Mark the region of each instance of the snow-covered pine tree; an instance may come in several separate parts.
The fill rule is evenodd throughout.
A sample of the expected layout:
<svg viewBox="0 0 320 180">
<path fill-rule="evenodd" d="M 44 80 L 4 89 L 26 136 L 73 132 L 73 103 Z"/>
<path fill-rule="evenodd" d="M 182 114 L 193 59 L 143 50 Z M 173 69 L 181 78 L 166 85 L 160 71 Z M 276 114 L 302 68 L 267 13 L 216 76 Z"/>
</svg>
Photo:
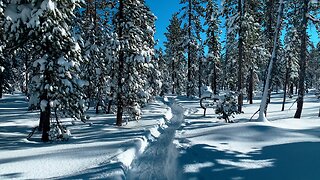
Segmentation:
<svg viewBox="0 0 320 180">
<path fill-rule="evenodd" d="M 267 100 L 269 89 L 270 82 L 272 74 L 272 70 L 274 61 L 275 61 L 276 53 L 278 46 L 277 40 L 279 35 L 280 35 L 281 24 L 282 20 L 284 3 L 283 0 L 280 0 L 279 4 L 277 22 L 275 31 L 274 35 L 275 34 L 273 43 L 274 43 L 272 52 L 269 65 L 268 66 L 268 70 L 266 82 L 264 88 L 262 99 L 260 104 L 259 115 L 257 121 L 261 121 L 264 122 L 268 121 L 266 118 L 265 113 L 267 106 Z"/>
<path fill-rule="evenodd" d="M 285 75 L 283 87 L 284 94 L 283 98 L 282 111 L 284 111 L 284 107 L 286 99 L 287 91 L 288 90 L 289 92 L 289 97 L 291 97 L 293 92 L 293 83 L 298 80 L 298 73 L 299 63 L 298 65 L 299 57 L 299 51 L 300 53 L 299 46 L 300 42 L 298 33 L 294 26 L 291 23 L 287 23 L 292 25 L 287 28 L 286 35 L 284 41 L 285 43 L 283 60 L 284 60 Z M 290 87 L 292 87 L 292 91 L 291 89 Z"/>
<path fill-rule="evenodd" d="M 119 44 L 117 55 L 117 59 L 115 68 L 117 72 L 116 76 L 117 80 L 117 120 L 116 124 L 121 127 L 122 123 L 122 119 L 124 108 L 130 109 L 134 109 L 137 107 L 137 103 L 145 102 L 146 99 L 144 85 L 146 79 L 141 78 L 146 72 L 148 62 L 150 62 L 154 53 L 154 44 L 155 42 L 153 37 L 155 32 L 155 27 L 154 23 L 156 18 L 146 5 L 144 0 L 120 0 L 117 4 L 118 10 L 114 18 L 115 33 L 117 33 Z"/>
<path fill-rule="evenodd" d="M 161 78 L 160 78 L 162 85 L 161 83 L 161 88 L 160 95 L 162 96 L 169 93 L 171 90 L 171 84 L 172 86 L 170 75 L 170 65 L 169 61 L 166 60 L 164 53 L 161 47 L 160 48 L 155 50 L 155 58 L 158 62 L 158 67 L 160 71 L 161 75 Z"/>
<path fill-rule="evenodd" d="M 237 47 L 237 43 L 236 39 L 237 33 L 237 25 L 236 21 L 237 15 L 237 11 L 236 7 L 237 1 L 235 0 L 225 0 L 222 4 L 222 15 L 225 19 L 225 23 L 224 27 L 226 30 L 224 51 L 223 58 L 223 76 L 222 85 L 224 89 L 233 90 L 231 91 L 236 91 L 236 85 L 237 79 L 236 75 L 237 69 L 236 64 L 236 60 L 238 56 Z"/>
<path fill-rule="evenodd" d="M 164 53 L 162 48 L 160 47 L 159 49 L 155 49 L 155 58 L 158 62 L 158 68 L 161 74 L 161 75 L 160 79 L 161 83 L 160 95 L 163 96 L 164 94 L 168 94 L 170 90 L 171 80 L 170 82 L 170 77 L 169 64 L 166 60 L 164 56 Z"/>
<path fill-rule="evenodd" d="M 243 57 L 244 61 L 243 62 L 243 68 L 245 81 L 244 82 L 244 86 L 246 90 L 249 103 L 252 104 L 253 102 L 253 92 L 258 82 L 259 78 L 258 79 L 259 74 L 258 72 L 263 68 L 262 64 L 268 60 L 269 56 L 264 44 L 261 26 L 262 13 L 262 2 L 259 0 L 251 0 L 249 1 L 244 1 L 244 17 L 242 22 L 243 34 L 244 32 L 243 41 L 243 50 L 244 48 Z"/>
<path fill-rule="evenodd" d="M 314 88 L 320 93 L 320 43 L 319 43 L 315 46 L 311 46 L 309 62 L 308 63 L 308 67 L 307 71 L 309 75 L 309 79 L 310 87 Z M 317 96 L 320 98 L 320 94 Z"/>
<path fill-rule="evenodd" d="M 302 19 L 299 30 L 301 31 L 299 32 L 300 38 L 300 50 L 299 69 L 299 86 L 297 104 L 297 109 L 295 113 L 294 118 L 300 118 L 302 113 L 304 99 L 305 91 L 305 82 L 306 72 L 307 56 L 308 52 L 307 47 L 308 38 L 307 29 L 308 23 L 308 19 L 307 15 L 309 14 L 309 4 L 310 0 L 302 0 L 304 1 L 299 1 L 299 4 L 301 4 L 301 8 L 300 12 L 302 17 Z"/>
<path fill-rule="evenodd" d="M 98 0 L 87 0 L 86 2 L 85 9 L 79 9 L 78 12 L 80 16 L 79 22 L 82 22 L 78 28 L 81 33 L 81 41 L 82 51 L 84 62 L 81 66 L 83 79 L 89 82 L 89 86 L 86 87 L 86 95 L 94 105 L 97 113 L 99 112 L 99 107 L 106 108 L 107 93 L 111 93 L 107 91 L 110 69 L 109 65 L 112 57 L 106 54 L 108 52 L 105 48 L 111 45 L 110 39 L 110 28 L 108 22 L 109 18 L 108 14 L 111 9 L 107 7 L 108 3 Z"/>
<path fill-rule="evenodd" d="M 55 115 L 72 117 L 83 121 L 87 120 L 84 114 L 85 106 L 85 96 L 82 89 L 85 84 L 79 77 L 81 57 L 80 47 L 71 34 L 71 29 L 70 25 L 74 17 L 73 10 L 79 5 L 80 1 L 76 0 L 72 1 L 63 0 L 61 1 L 49 0 L 33 1 L 7 1 L 7 7 L 5 10 L 6 21 L 4 25 L 7 40 L 17 43 L 22 46 L 27 40 L 31 42 L 35 50 L 33 51 L 35 59 L 33 59 L 33 67 L 31 75 L 30 94 L 30 99 L 29 104 L 32 105 L 40 106 L 40 120 L 39 127 L 43 132 L 42 137 L 42 141 L 49 141 L 48 131 L 50 130 L 50 120 L 52 112 L 59 113 Z"/>
<path fill-rule="evenodd" d="M 235 54 L 234 59 L 237 59 L 236 62 L 229 62 L 232 66 L 231 68 L 235 70 L 237 72 L 232 72 L 237 74 L 236 81 L 236 89 L 238 93 L 238 111 L 242 113 L 243 95 L 243 87 L 244 53 L 244 34 L 245 30 L 243 26 L 245 11 L 244 1 L 240 0 L 226 0 L 223 5 L 223 12 L 225 19 L 226 17 L 227 29 L 227 39 L 229 35 L 229 37 L 232 38 L 236 39 L 236 41 L 229 39 L 228 40 L 231 42 L 227 42 L 226 47 L 228 51 L 226 55 L 229 60 L 231 58 L 229 57 L 230 53 L 229 50 L 234 49 L 236 50 L 236 52 L 232 52 Z M 236 68 L 233 67 L 235 66 Z"/>
<path fill-rule="evenodd" d="M 205 0 L 207 1 L 205 13 L 205 21 L 204 25 L 208 26 L 207 27 L 206 32 L 207 38 L 205 42 L 206 46 L 208 47 L 208 51 L 207 62 L 208 63 L 207 70 L 208 77 L 205 77 L 205 79 L 210 79 L 210 83 L 209 83 L 214 94 L 217 94 L 219 77 L 222 76 L 221 67 L 221 61 L 220 57 L 221 45 L 219 41 L 220 32 L 219 27 L 220 22 L 219 17 L 219 11 L 217 3 L 212 0 Z"/>
<path fill-rule="evenodd" d="M 173 16 L 171 17 L 169 26 L 167 27 L 167 31 L 165 34 L 167 40 L 164 42 L 165 50 L 165 58 L 168 63 L 168 68 L 170 75 L 171 80 L 170 81 L 170 87 L 171 93 L 180 95 L 186 92 L 186 60 L 185 60 L 183 44 L 184 42 L 184 29 L 182 29 L 182 21 L 179 19 L 177 14 L 173 14 Z"/>
<path fill-rule="evenodd" d="M 263 13 L 264 15 L 262 19 L 263 36 L 265 44 L 265 48 L 267 48 L 269 56 L 271 57 L 271 53 L 272 55 L 274 41 L 277 17 L 277 12 L 279 5 L 279 0 L 267 0 L 265 1 L 264 2 L 263 9 Z M 277 70 L 276 72 L 276 67 L 280 67 L 278 59 L 282 56 L 279 56 L 278 48 L 277 50 L 276 48 L 275 57 L 275 61 L 273 64 L 273 68 L 270 85 L 268 88 L 269 89 L 268 96 L 267 105 L 265 109 L 265 113 L 267 113 L 268 103 L 270 102 L 271 98 L 271 94 L 273 83 L 273 77 L 279 76 Z M 265 62 L 265 66 L 263 69 L 266 71 L 262 71 L 262 78 L 264 82 L 264 86 L 265 85 L 267 77 L 266 73 L 267 74 L 268 65 L 271 61 L 267 61 Z M 277 42 L 277 46 L 280 47 L 280 36 L 278 36 Z"/>
<path fill-rule="evenodd" d="M 185 22 L 185 26 L 187 29 L 185 39 L 186 42 L 185 47 L 187 54 L 188 61 L 187 62 L 188 67 L 187 76 L 187 96 L 191 96 L 195 95 L 196 91 L 196 86 L 198 82 L 196 80 L 197 74 L 196 69 L 198 69 L 198 61 L 197 63 L 198 57 L 198 47 L 202 42 L 200 35 L 203 31 L 202 23 L 201 22 L 201 18 L 204 17 L 205 8 L 203 6 L 204 0 L 181 0 L 180 2 L 183 6 L 180 12 L 181 14 L 181 19 L 183 19 L 186 23 Z"/>
<path fill-rule="evenodd" d="M 4 83 L 4 79 L 5 63 L 5 59 L 3 53 L 3 51 L 5 44 L 4 40 L 2 35 L 3 35 L 4 32 L 2 24 L 3 24 L 4 18 L 4 5 L 3 1 L 0 1 L 0 97 L 1 99 L 3 95 Z"/>
<path fill-rule="evenodd" d="M 294 118 L 300 118 L 302 112 L 304 99 L 305 91 L 307 90 L 305 86 L 306 74 L 307 65 L 308 53 L 308 41 L 309 37 L 307 32 L 308 22 L 309 21 L 315 24 L 319 32 L 320 30 L 320 19 L 318 19 L 316 15 L 317 15 L 320 9 L 320 5 L 318 1 L 302 0 L 304 1 L 299 1 L 300 9 L 300 13 L 302 17 L 302 19 L 299 30 L 300 40 L 301 44 L 300 51 L 300 58 L 299 63 L 300 67 L 299 72 L 299 81 L 298 85 L 299 91 L 298 89 L 297 109 Z"/>
</svg>

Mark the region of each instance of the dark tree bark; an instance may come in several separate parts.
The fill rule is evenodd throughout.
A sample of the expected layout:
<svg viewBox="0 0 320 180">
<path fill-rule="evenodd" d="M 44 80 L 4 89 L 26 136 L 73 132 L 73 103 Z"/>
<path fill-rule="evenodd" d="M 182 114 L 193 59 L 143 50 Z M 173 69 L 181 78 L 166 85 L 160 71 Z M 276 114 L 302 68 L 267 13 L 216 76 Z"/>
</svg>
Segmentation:
<svg viewBox="0 0 320 180">
<path fill-rule="evenodd" d="M 242 35 L 243 37 L 242 30 L 242 21 L 243 15 L 242 4 L 242 0 L 238 0 L 238 12 L 240 16 L 239 23 L 239 32 L 238 51 L 238 79 L 237 90 L 239 94 L 238 97 L 238 112 L 242 112 L 243 99 L 242 88 L 243 74 L 242 70 L 243 66 L 243 42 Z"/>
<path fill-rule="evenodd" d="M 100 106 L 99 99 L 96 104 L 95 110 L 97 111 L 94 113 L 99 114 L 99 104 Z"/>
<path fill-rule="evenodd" d="M 290 85 L 290 95 L 292 98 L 294 91 L 294 86 L 292 82 Z"/>
<path fill-rule="evenodd" d="M 198 92 L 200 99 L 202 94 L 201 93 L 202 79 L 202 75 L 201 77 L 202 73 L 201 70 L 202 72 L 202 62 L 199 58 L 199 66 L 198 79 L 199 83 L 198 81 Z"/>
<path fill-rule="evenodd" d="M 253 68 L 250 68 L 249 84 L 248 92 L 249 104 L 253 104 L 253 83 L 254 85 L 253 80 Z"/>
<path fill-rule="evenodd" d="M 284 91 L 283 100 L 282 107 L 281 111 L 285 111 L 284 110 L 286 99 L 287 91 L 287 87 L 289 80 L 289 66 L 287 66 L 287 62 L 288 63 L 286 60 L 286 70 L 285 81 L 283 87 L 283 93 Z"/>
<path fill-rule="evenodd" d="M 107 112 L 105 113 L 110 114 L 111 112 L 111 108 L 113 101 L 114 100 L 109 100 L 108 103 Z"/>
<path fill-rule="evenodd" d="M 3 96 L 3 83 L 4 85 L 3 81 L 4 83 L 3 77 L 3 73 L 0 68 L 0 98 L 4 97 Z"/>
<path fill-rule="evenodd" d="M 43 100 L 47 102 L 47 104 L 44 110 L 41 107 L 40 110 L 40 115 L 39 130 L 42 130 L 42 139 L 40 139 L 44 142 L 48 142 L 49 140 L 49 136 L 48 132 L 50 131 L 50 123 L 51 109 L 49 105 L 49 102 L 48 93 L 46 89 L 41 95 L 40 98 L 40 102 L 44 101 Z M 47 72 L 44 74 L 47 82 L 50 82 L 50 74 L 51 73 Z"/>
<path fill-rule="evenodd" d="M 116 125 L 118 126 L 122 126 L 123 117 L 123 83 L 122 81 L 124 69 L 124 54 L 123 49 L 120 49 L 119 53 L 118 68 L 118 82 L 117 101 L 117 116 Z M 124 4 L 123 0 L 119 0 L 119 16 L 118 35 L 121 41 L 123 37 L 123 29 L 121 24 L 124 19 L 124 15 L 123 12 L 124 8 Z"/>
<path fill-rule="evenodd" d="M 172 62 L 172 94 L 175 94 L 175 85 L 176 87 L 175 80 L 175 64 L 174 60 L 176 59 L 173 59 Z"/>
<path fill-rule="evenodd" d="M 40 115 L 40 119 L 39 128 L 41 125 L 42 135 L 42 141 L 44 142 L 48 142 L 49 140 L 49 136 L 48 132 L 50 131 L 50 118 L 51 112 L 49 104 L 48 104 L 43 112 L 41 109 Z M 47 98 L 43 99 L 41 100 L 47 100 Z"/>
<path fill-rule="evenodd" d="M 212 89 L 214 94 L 216 95 L 217 93 L 217 74 L 216 70 L 217 72 L 216 68 L 216 64 L 214 61 L 213 66 L 213 70 L 212 85 Z"/>
<path fill-rule="evenodd" d="M 188 59 L 188 68 L 187 66 L 188 70 L 187 77 L 188 78 L 187 87 L 187 96 L 190 97 L 191 95 L 192 90 L 190 89 L 192 88 L 191 85 L 191 69 L 192 71 L 191 54 L 191 24 L 192 18 L 191 20 L 192 12 L 192 0 L 189 0 L 188 17 L 188 40 L 189 38 L 188 47 L 188 53 L 187 51 Z"/>
<path fill-rule="evenodd" d="M 304 0 L 303 3 L 303 16 L 301 30 L 301 46 L 300 59 L 299 66 L 300 64 L 299 81 L 299 87 L 297 103 L 297 108 L 294 118 L 300 118 L 302 113 L 305 90 L 305 86 L 306 66 L 307 46 L 307 31 L 306 33 L 307 27 L 307 20 L 308 6 L 309 0 Z"/>
</svg>

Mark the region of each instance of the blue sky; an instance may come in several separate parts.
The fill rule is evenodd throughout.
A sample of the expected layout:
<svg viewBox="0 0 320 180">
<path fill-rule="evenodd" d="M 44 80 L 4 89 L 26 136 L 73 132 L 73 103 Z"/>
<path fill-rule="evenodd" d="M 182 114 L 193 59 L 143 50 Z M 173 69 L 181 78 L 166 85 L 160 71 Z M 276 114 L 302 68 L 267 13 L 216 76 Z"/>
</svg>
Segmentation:
<svg viewBox="0 0 320 180">
<path fill-rule="evenodd" d="M 159 40 L 158 47 L 163 47 L 163 42 L 166 41 L 164 34 L 166 32 L 166 28 L 169 24 L 169 20 L 174 13 L 178 12 L 181 7 L 179 4 L 179 0 L 146 0 L 146 1 L 148 5 L 151 9 L 153 13 L 157 16 L 156 26 L 156 30 L 155 39 Z M 319 40 L 318 36 L 314 27 L 314 25 L 310 25 L 308 29 L 308 31 L 311 36 L 311 40 L 314 44 L 318 44 Z"/>
<path fill-rule="evenodd" d="M 152 11 L 157 17 L 158 18 L 156 22 L 156 30 L 155 39 L 157 39 L 159 40 L 159 44 L 158 46 L 162 47 L 163 45 L 163 43 L 166 39 L 164 35 L 165 31 L 166 33 L 166 28 L 169 24 L 169 21 L 173 14 L 179 11 L 180 7 L 179 2 L 181 0 L 146 0 L 147 4 L 148 4 Z"/>
</svg>

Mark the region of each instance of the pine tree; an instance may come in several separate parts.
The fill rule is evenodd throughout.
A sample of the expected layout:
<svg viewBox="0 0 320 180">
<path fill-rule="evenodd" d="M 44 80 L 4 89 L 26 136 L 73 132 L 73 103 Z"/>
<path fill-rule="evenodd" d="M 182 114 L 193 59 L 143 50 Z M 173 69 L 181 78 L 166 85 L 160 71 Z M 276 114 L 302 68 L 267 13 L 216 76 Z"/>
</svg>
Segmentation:
<svg viewBox="0 0 320 180">
<path fill-rule="evenodd" d="M 302 4 L 301 15 L 302 13 L 302 21 L 300 27 L 300 43 L 301 41 L 300 53 L 299 68 L 300 66 L 299 73 L 299 87 L 297 103 L 297 109 L 294 118 L 300 118 L 301 116 L 305 92 L 305 83 L 306 71 L 307 51 L 307 43 L 308 39 L 307 30 L 308 22 L 307 15 L 309 12 L 309 0 L 305 0 L 301 2 Z"/>
<path fill-rule="evenodd" d="M 1 99 L 3 95 L 4 83 L 4 79 L 5 63 L 5 59 L 3 54 L 3 50 L 5 46 L 5 42 L 2 35 L 3 35 L 4 32 L 2 24 L 3 24 L 4 16 L 4 9 L 5 7 L 2 1 L 0 3 L 0 34 L 1 34 L 0 37 L 0 97 Z"/>
<path fill-rule="evenodd" d="M 309 75 L 309 79 L 310 87 L 315 88 L 320 92 L 320 44 L 319 42 L 316 46 L 312 46 L 310 52 L 310 56 L 308 64 L 308 68 L 307 71 Z"/>
<path fill-rule="evenodd" d="M 82 71 L 82 77 L 89 82 L 89 86 L 86 89 L 86 95 L 91 101 L 95 103 L 96 114 L 97 112 L 98 114 L 100 106 L 106 109 L 106 105 L 105 101 L 107 98 L 107 91 L 109 76 L 110 70 L 108 66 L 112 60 L 112 57 L 107 54 L 106 46 L 110 46 L 112 38 L 110 38 L 110 28 L 108 23 L 109 17 L 108 15 L 111 10 L 106 2 L 97 0 L 87 0 L 85 10 L 81 9 L 78 10 L 80 26 L 79 28 L 78 34 L 80 30 L 81 39 L 80 41 L 84 62 L 81 67 Z"/>
<path fill-rule="evenodd" d="M 285 80 L 283 86 L 284 95 L 283 100 L 282 111 L 284 111 L 284 107 L 286 98 L 287 91 L 287 87 L 293 87 L 293 83 L 298 80 L 298 70 L 299 66 L 298 62 L 299 58 L 299 48 L 301 48 L 297 45 L 300 44 L 299 36 L 294 26 L 290 26 L 287 30 L 285 40 L 284 66 L 285 72 Z M 289 92 L 289 97 L 293 96 L 292 95 L 291 89 Z"/>
<path fill-rule="evenodd" d="M 237 43 L 236 39 L 237 33 L 237 8 L 236 10 L 237 1 L 235 0 L 225 0 L 222 5 L 223 9 L 222 10 L 222 14 L 225 19 L 226 38 L 225 43 L 224 50 L 225 52 L 223 56 L 223 64 L 224 68 L 223 69 L 224 73 L 222 83 L 224 87 L 224 89 L 228 89 L 234 91 L 236 91 L 236 81 L 237 83 L 236 73 L 237 69 L 236 64 L 236 60 L 238 56 L 237 47 Z"/>
<path fill-rule="evenodd" d="M 182 29 L 182 21 L 179 19 L 177 14 L 174 14 L 170 20 L 170 23 L 165 34 L 167 40 L 164 44 L 165 48 L 165 58 L 168 63 L 169 70 L 171 81 L 170 85 L 171 89 L 171 93 L 180 95 L 187 91 L 185 90 L 186 84 L 186 79 L 185 74 L 186 70 L 185 65 L 184 47 L 184 29 Z"/>
<path fill-rule="evenodd" d="M 171 83 L 170 73 L 171 75 L 170 68 L 170 62 L 166 59 L 163 51 L 162 48 L 160 48 L 155 50 L 155 59 L 156 59 L 158 63 L 158 67 L 160 71 L 161 75 L 161 79 L 160 77 L 161 83 L 161 88 L 160 95 L 162 96 L 169 93 L 171 89 L 172 81 Z"/>
<path fill-rule="evenodd" d="M 221 76 L 221 72 L 219 70 L 219 65 L 221 65 L 220 58 L 221 44 L 220 46 L 219 38 L 220 34 L 219 27 L 220 22 L 219 17 L 219 12 L 218 5 L 211 0 L 207 0 L 205 22 L 204 24 L 208 26 L 206 32 L 207 38 L 205 42 L 208 48 L 208 55 L 207 59 L 209 67 L 207 73 L 208 73 L 211 80 L 210 84 L 214 94 L 217 94 L 218 86 L 217 88 L 218 81 L 218 77 Z M 207 79 L 209 78 L 204 78 Z"/>
<path fill-rule="evenodd" d="M 186 47 L 188 61 L 187 62 L 188 67 L 187 76 L 187 96 L 190 96 L 195 95 L 195 90 L 197 82 L 195 77 L 197 77 L 196 74 L 196 69 L 198 69 L 197 61 L 198 55 L 197 57 L 198 51 L 197 53 L 198 47 L 202 42 L 200 35 L 203 30 L 201 22 L 201 18 L 205 16 L 203 12 L 205 11 L 202 5 L 203 1 L 201 0 L 181 0 L 179 4 L 184 4 L 184 5 L 181 10 L 181 18 L 185 20 L 186 22 L 185 27 L 186 25 L 187 30 L 185 40 L 187 42 Z"/>
<path fill-rule="evenodd" d="M 284 4 L 283 0 L 280 0 L 279 5 L 277 21 L 275 32 L 273 50 L 272 48 L 272 53 L 270 61 L 268 68 L 268 70 L 266 82 L 264 88 L 262 99 L 260 105 L 258 121 L 268 121 L 265 116 L 265 112 L 267 107 L 267 103 L 268 91 L 271 78 L 272 74 L 273 63 L 274 63 L 276 57 L 277 45 L 278 45 L 277 40 L 280 33 L 281 24 L 282 20 L 283 10 Z"/>
<path fill-rule="evenodd" d="M 243 31 L 243 27 L 242 23 L 244 16 L 243 0 L 238 0 L 238 20 L 239 18 L 238 25 L 238 73 L 237 90 L 239 94 L 238 95 L 238 112 L 242 112 L 243 98 L 243 58 L 243 36 L 244 38 Z"/>
<path fill-rule="evenodd" d="M 244 61 L 243 62 L 243 72 L 245 81 L 244 86 L 247 91 L 247 95 L 249 103 L 252 104 L 253 102 L 253 93 L 254 89 L 258 82 L 259 78 L 258 79 L 259 74 L 258 73 L 264 62 L 266 62 L 269 57 L 267 54 L 267 50 L 264 44 L 261 26 L 262 13 L 262 2 L 259 0 L 249 0 L 245 1 L 244 8 L 244 17 L 242 23 L 244 36 L 243 34 L 243 50 L 244 48 L 243 57 Z"/>
<path fill-rule="evenodd" d="M 70 32 L 70 25 L 74 16 L 73 12 L 75 8 L 81 2 L 77 1 L 70 2 L 68 1 L 55 1 L 51 0 L 47 1 L 33 1 L 22 4 L 11 1 L 10 6 L 14 6 L 18 8 L 5 9 L 13 12 L 7 13 L 17 15 L 12 17 L 6 16 L 5 29 L 7 41 L 11 41 L 22 46 L 27 40 L 31 42 L 35 49 L 34 54 L 31 83 L 29 91 L 30 93 L 30 105 L 40 106 L 40 120 L 39 127 L 43 132 L 42 137 L 42 141 L 49 141 L 48 131 L 50 130 L 50 118 L 53 111 L 58 118 L 58 115 L 71 117 L 85 121 L 86 119 L 84 114 L 85 106 L 85 96 L 81 91 L 85 83 L 79 79 L 80 63 L 82 60 L 80 54 L 80 47 L 75 41 Z M 24 9 L 21 15 L 16 9 Z"/>
<path fill-rule="evenodd" d="M 151 61 L 154 53 L 154 38 L 153 38 L 155 30 L 154 23 L 156 18 L 151 12 L 149 8 L 146 6 L 144 1 L 133 0 L 129 1 L 120 0 L 118 4 L 118 11 L 114 19 L 115 30 L 117 34 L 119 43 L 117 61 L 115 68 L 118 72 L 116 76 L 117 80 L 117 120 L 116 124 L 121 127 L 122 123 L 122 119 L 124 107 L 131 108 L 138 103 L 144 102 L 146 89 L 144 89 L 145 79 L 141 78 L 146 72 L 147 67 L 145 65 Z"/>
</svg>

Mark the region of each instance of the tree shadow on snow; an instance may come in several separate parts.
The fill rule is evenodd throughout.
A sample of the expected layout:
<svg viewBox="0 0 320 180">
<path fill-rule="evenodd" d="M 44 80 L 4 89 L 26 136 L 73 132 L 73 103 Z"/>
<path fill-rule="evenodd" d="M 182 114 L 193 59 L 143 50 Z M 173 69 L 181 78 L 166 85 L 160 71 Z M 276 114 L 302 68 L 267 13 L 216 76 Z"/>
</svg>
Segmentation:
<svg viewBox="0 0 320 180">
<path fill-rule="evenodd" d="M 265 147 L 261 150 L 255 150 L 248 154 L 244 154 L 237 152 L 232 152 L 218 151 L 215 147 L 202 144 L 192 146 L 182 151 L 179 160 L 180 168 L 184 169 L 183 179 L 214 179 L 223 180 L 227 179 L 234 180 L 281 180 L 283 179 L 298 180 L 306 179 L 311 180 L 317 180 L 320 176 L 320 142 L 300 142 L 296 143 L 284 144 Z"/>
</svg>

